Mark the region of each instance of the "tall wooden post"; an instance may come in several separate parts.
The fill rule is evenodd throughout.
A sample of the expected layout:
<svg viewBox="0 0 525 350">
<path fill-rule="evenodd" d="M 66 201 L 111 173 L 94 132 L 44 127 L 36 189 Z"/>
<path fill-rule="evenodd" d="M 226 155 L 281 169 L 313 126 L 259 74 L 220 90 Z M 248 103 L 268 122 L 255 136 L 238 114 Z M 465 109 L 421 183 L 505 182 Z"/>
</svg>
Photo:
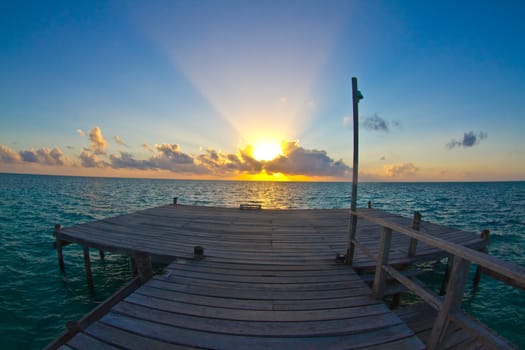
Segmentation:
<svg viewBox="0 0 525 350">
<path fill-rule="evenodd" d="M 359 133 L 359 126 L 358 103 L 363 97 L 361 93 L 358 89 L 356 77 L 352 77 L 352 88 L 353 110 L 353 174 L 352 183 L 351 206 L 351 220 L 349 230 L 349 237 L 347 246 L 346 261 L 347 264 L 352 264 L 355 247 L 353 240 L 355 240 L 357 221 L 357 217 L 355 214 L 356 209 L 357 191 L 358 179 L 359 139 L 358 137 Z"/>
</svg>

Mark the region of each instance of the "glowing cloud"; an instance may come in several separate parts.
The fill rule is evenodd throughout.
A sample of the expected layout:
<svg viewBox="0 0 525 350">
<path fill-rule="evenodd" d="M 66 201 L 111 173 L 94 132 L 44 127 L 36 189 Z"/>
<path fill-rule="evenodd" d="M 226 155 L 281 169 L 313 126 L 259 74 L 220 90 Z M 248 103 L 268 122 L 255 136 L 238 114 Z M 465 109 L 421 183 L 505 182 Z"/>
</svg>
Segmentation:
<svg viewBox="0 0 525 350">
<path fill-rule="evenodd" d="M 399 177 L 411 177 L 415 176 L 419 169 L 413 164 L 411 163 L 402 163 L 404 164 L 392 165 L 386 165 L 384 166 L 385 172 L 388 177 L 398 178 Z"/>
<path fill-rule="evenodd" d="M 10 148 L 4 145 L 0 144 L 0 161 L 3 163 L 14 163 L 21 162 L 22 160 L 19 154 Z"/>
<path fill-rule="evenodd" d="M 142 144 L 141 147 L 145 148 L 147 150 L 151 153 L 155 152 L 154 151 L 151 147 L 151 146 L 146 143 Z"/>
<path fill-rule="evenodd" d="M 88 147 L 84 148 L 78 156 L 78 162 L 74 163 L 64 157 L 62 151 L 56 147 L 52 149 L 43 148 L 36 150 L 25 150 L 17 152 L 6 146 L 0 144 L 0 164 L 17 164 L 32 163 L 50 166 L 68 166 L 96 169 L 119 169 L 153 171 L 166 171 L 176 174 L 183 174 L 189 177 L 196 176 L 210 178 L 263 180 L 279 181 L 294 180 L 307 181 L 310 177 L 322 178 L 340 178 L 347 177 L 351 169 L 341 160 L 333 160 L 324 150 L 308 149 L 301 147 L 297 141 L 283 141 L 279 144 L 273 143 L 261 143 L 256 146 L 250 145 L 238 149 L 236 153 L 227 153 L 210 148 L 203 151 L 199 154 L 191 154 L 184 152 L 178 144 L 172 143 L 155 144 L 153 148 L 146 144 L 141 145 L 152 153 L 149 157 L 141 158 L 129 152 L 121 152 L 113 154 L 106 154 L 107 143 L 99 126 L 90 130 Z"/>
<path fill-rule="evenodd" d="M 122 152 L 118 155 L 110 155 L 110 162 L 106 164 L 116 169 L 122 168 L 144 170 L 167 170 L 174 173 L 196 174 L 200 175 L 236 177 L 246 175 L 251 175 L 250 179 L 279 180 L 286 180 L 288 175 L 296 175 L 305 176 L 302 180 L 308 180 L 307 176 L 344 177 L 348 175 L 351 169 L 341 160 L 335 161 L 327 155 L 325 151 L 304 149 L 295 141 L 282 141 L 282 154 L 271 161 L 259 160 L 254 157 L 254 147 L 250 145 L 238 150 L 236 154 L 222 152 L 212 149 L 207 149 L 200 155 L 191 155 L 183 152 L 178 144 L 169 144 L 155 145 L 155 152 L 150 158 L 141 160 L 126 152 Z M 94 158 L 86 158 L 87 154 L 84 154 L 85 166 L 104 166 L 107 165 Z"/>
<path fill-rule="evenodd" d="M 106 161 L 100 160 L 96 154 L 87 150 L 85 150 L 80 154 L 79 158 L 83 167 L 90 168 L 101 168 L 106 167 L 109 165 Z"/>
<path fill-rule="evenodd" d="M 114 135 L 114 140 L 116 143 L 126 147 L 130 147 L 117 135 L 115 137 Z"/>
<path fill-rule="evenodd" d="M 343 177 L 348 176 L 351 170 L 342 160 L 335 161 L 327 155 L 326 151 L 320 150 L 308 150 L 300 147 L 297 141 L 283 141 L 281 147 L 283 151 L 284 155 L 277 158 L 265 164 L 265 171 L 272 173 L 281 173 L 295 175 L 320 176 L 328 176 Z"/>
<path fill-rule="evenodd" d="M 102 134 L 101 130 L 99 127 L 95 127 L 90 130 L 89 138 L 91 142 L 89 147 L 93 152 L 94 154 L 98 155 L 102 155 L 106 154 L 107 141 L 106 140 Z"/>
</svg>

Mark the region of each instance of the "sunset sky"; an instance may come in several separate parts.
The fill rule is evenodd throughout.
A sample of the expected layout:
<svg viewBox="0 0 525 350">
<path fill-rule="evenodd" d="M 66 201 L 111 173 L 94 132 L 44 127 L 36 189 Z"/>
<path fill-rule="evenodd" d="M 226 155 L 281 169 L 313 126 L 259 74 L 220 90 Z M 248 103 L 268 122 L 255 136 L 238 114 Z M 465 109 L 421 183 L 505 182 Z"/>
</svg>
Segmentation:
<svg viewBox="0 0 525 350">
<path fill-rule="evenodd" d="M 525 2 L 518 1 L 171 1 L 4 1 L 0 2 L 0 172 L 73 175 L 213 179 L 352 181 L 352 119 L 351 76 L 357 76 L 364 99 L 360 103 L 360 181 L 458 181 L 525 180 Z"/>
</svg>

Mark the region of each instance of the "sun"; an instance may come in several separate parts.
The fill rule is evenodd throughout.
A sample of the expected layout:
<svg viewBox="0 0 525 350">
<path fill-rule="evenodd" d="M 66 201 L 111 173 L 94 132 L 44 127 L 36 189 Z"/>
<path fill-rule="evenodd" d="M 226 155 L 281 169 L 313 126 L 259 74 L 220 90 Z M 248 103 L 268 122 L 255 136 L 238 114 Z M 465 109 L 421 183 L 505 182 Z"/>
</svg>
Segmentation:
<svg viewBox="0 0 525 350">
<path fill-rule="evenodd" d="M 269 161 L 274 159 L 280 155 L 282 155 L 282 150 L 279 142 L 262 142 L 254 145 L 253 148 L 253 156 L 256 160 L 261 161 Z"/>
</svg>

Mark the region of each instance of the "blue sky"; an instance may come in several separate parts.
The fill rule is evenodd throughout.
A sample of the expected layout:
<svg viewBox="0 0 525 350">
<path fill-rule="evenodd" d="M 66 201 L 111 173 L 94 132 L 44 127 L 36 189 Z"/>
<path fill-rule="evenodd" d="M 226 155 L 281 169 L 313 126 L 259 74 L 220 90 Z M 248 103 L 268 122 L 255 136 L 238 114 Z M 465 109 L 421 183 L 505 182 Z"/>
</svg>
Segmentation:
<svg viewBox="0 0 525 350">
<path fill-rule="evenodd" d="M 107 176 L 195 178 L 323 180 L 351 180 L 352 136 L 351 76 L 356 76 L 365 99 L 360 102 L 360 179 L 374 181 L 525 180 L 525 44 L 525 6 L 521 2 L 385 1 L 366 2 L 348 1 L 172 1 L 58 2 L 2 1 L 0 9 L 0 171 L 11 172 Z M 280 153 L 262 161 L 253 155 L 266 144 L 281 145 Z"/>
</svg>

